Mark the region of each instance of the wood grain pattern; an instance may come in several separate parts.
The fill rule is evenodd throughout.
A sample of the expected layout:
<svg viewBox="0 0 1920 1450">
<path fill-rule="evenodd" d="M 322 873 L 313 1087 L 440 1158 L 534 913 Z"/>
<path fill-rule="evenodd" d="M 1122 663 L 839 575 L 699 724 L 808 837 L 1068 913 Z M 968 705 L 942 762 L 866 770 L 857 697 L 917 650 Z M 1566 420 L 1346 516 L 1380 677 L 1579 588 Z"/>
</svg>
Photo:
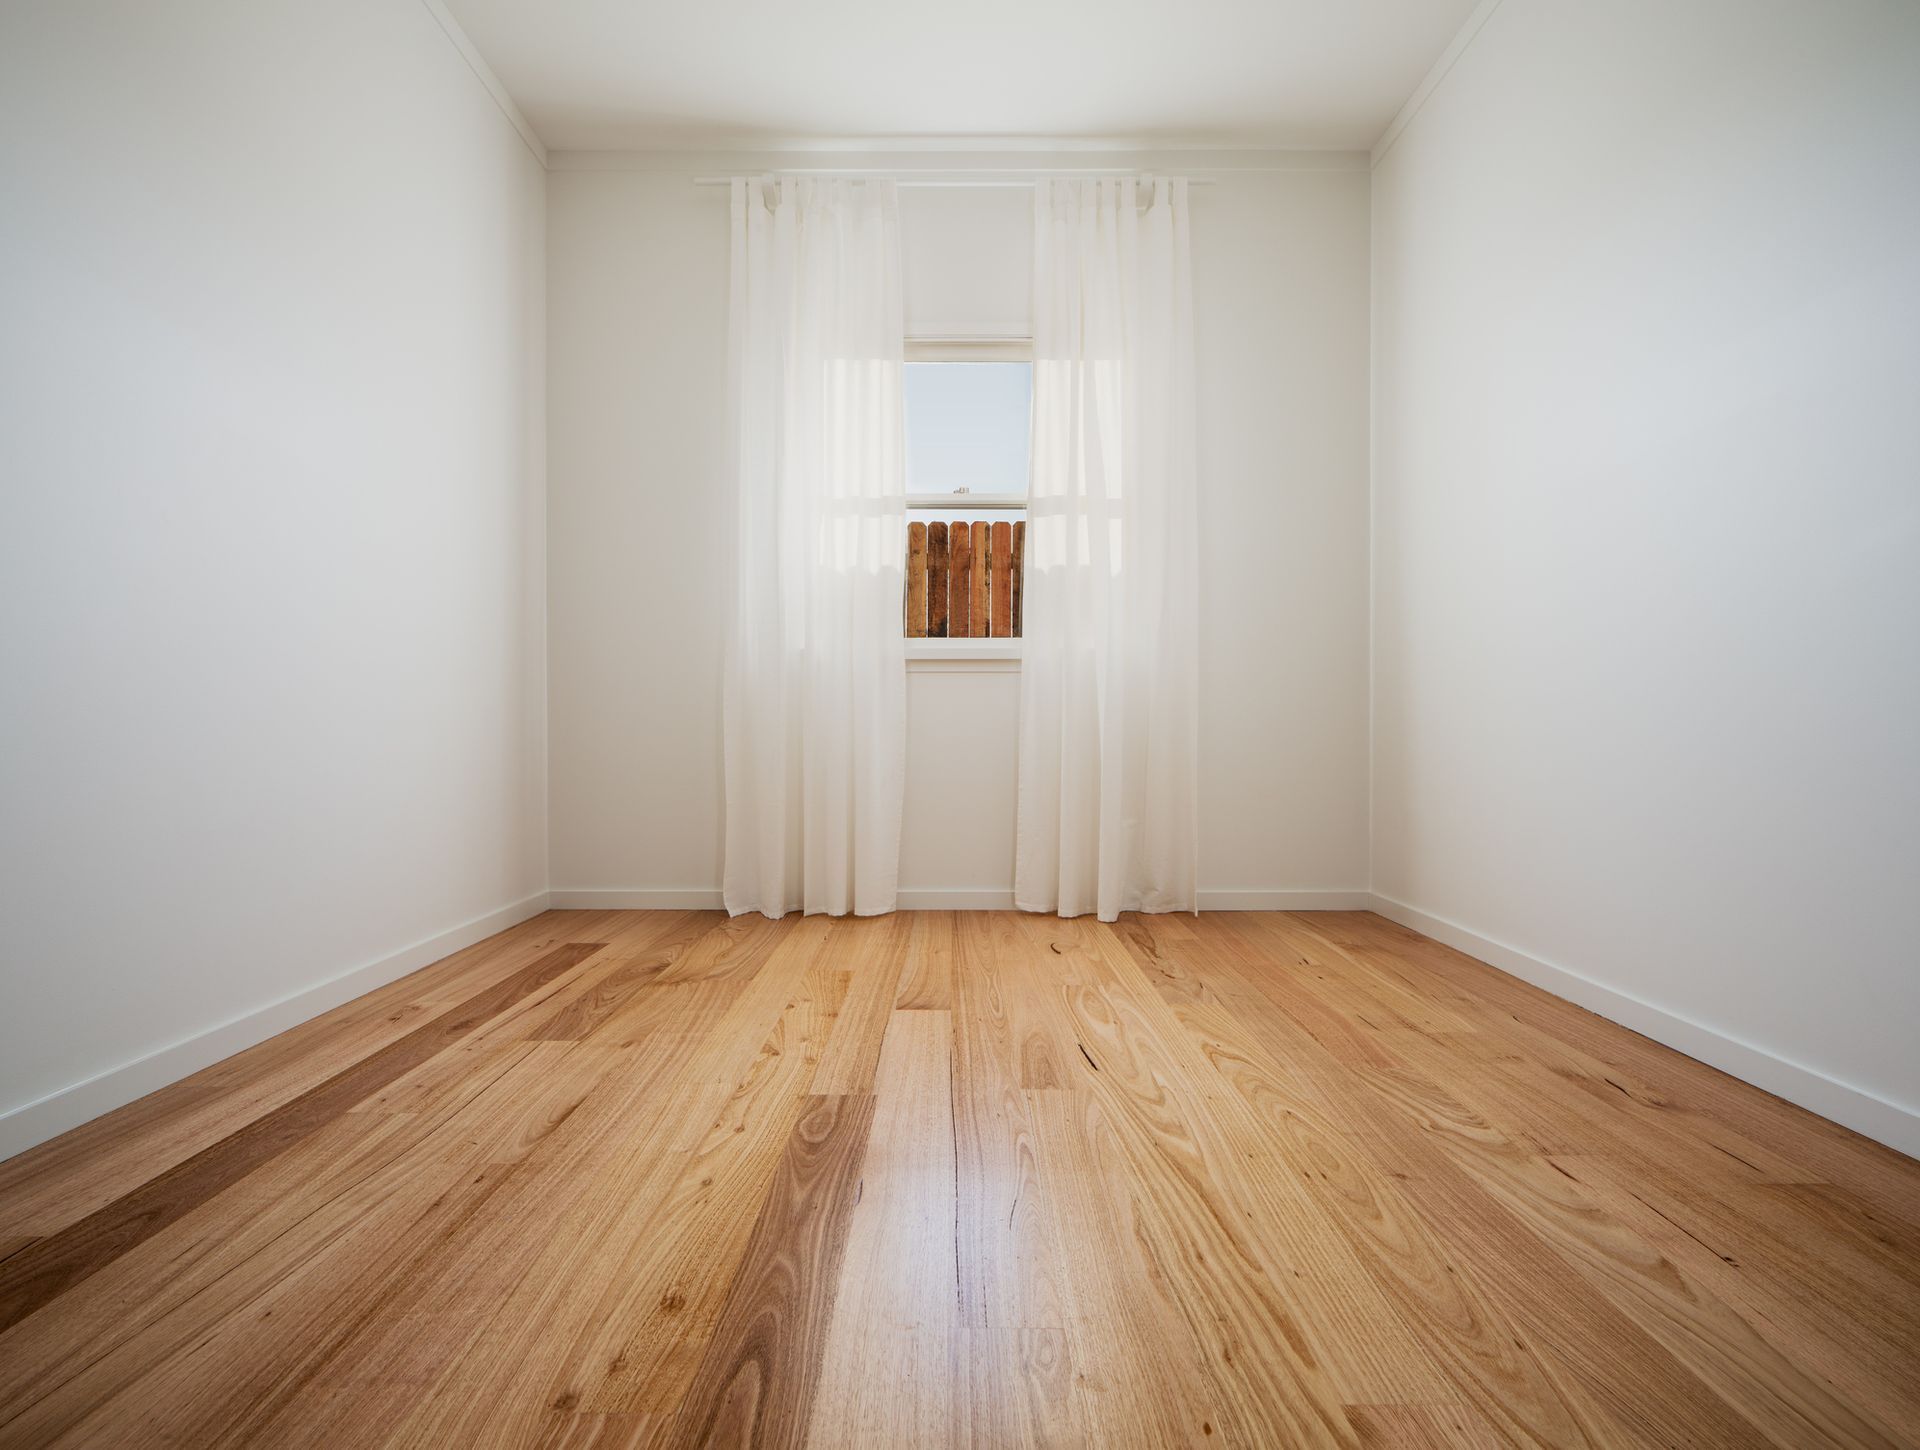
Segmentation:
<svg viewBox="0 0 1920 1450">
<path fill-rule="evenodd" d="M 818 1093 L 868 1092 L 880 1057 L 886 1023 L 894 1001 L 912 927 L 912 914 L 898 913 L 882 917 L 847 917 L 833 921 L 826 949 L 828 963 L 848 976 L 847 995 L 815 1076 L 813 1090 Z"/>
<path fill-rule="evenodd" d="M 943 521 L 934 521 L 927 526 L 927 637 L 943 638 L 948 636 L 949 590 L 949 525 Z"/>
<path fill-rule="evenodd" d="M 1012 571 L 1011 596 L 1011 636 L 1020 637 L 1023 633 L 1023 606 L 1026 542 L 1026 521 L 1022 519 L 1014 522 L 1012 529 L 1011 547 Z"/>
<path fill-rule="evenodd" d="M 948 626 L 950 637 L 972 637 L 977 633 L 972 612 L 976 562 L 971 525 L 963 521 L 953 523 L 950 529 Z"/>
<path fill-rule="evenodd" d="M 349 1067 L 152 1179 L 126 1195 L 0 1263 L 0 1329 L 10 1326 L 285 1150 L 389 1082 L 459 1041 L 528 993 L 570 969 L 601 948 L 599 943 L 576 943 L 554 948 L 535 962 Z"/>
<path fill-rule="evenodd" d="M 1124 918 L 1115 924 L 979 912 L 771 921 L 706 912 L 550 912 L 0 1166 L 0 1447 L 111 1444 L 257 1445 L 1893 1446 L 1920 1441 L 1920 1165 L 1363 912 Z"/>
<path fill-rule="evenodd" d="M 439 1009 L 457 1002 L 506 970 L 524 965 L 561 941 L 561 922 L 590 940 L 605 914 L 548 912 L 262 1043 L 0 1164 L 0 1200 L 21 1231 L 42 1236 L 100 1207 L 381 1046 L 409 1032 Z"/>
<path fill-rule="evenodd" d="M 834 1095 L 807 1099 L 790 1137 L 779 1172 L 761 1207 L 747 1251 L 732 1282 L 726 1304 L 695 1377 L 679 1407 L 671 1443 L 679 1445 L 796 1445 L 802 1443 L 808 1426 L 851 1214 L 860 1197 L 860 1171 L 873 1112 L 873 1098 L 865 1095 Z"/>
<path fill-rule="evenodd" d="M 910 934 L 895 1001 L 896 1009 L 950 1010 L 952 1004 L 952 984 L 956 929 L 955 912 L 912 912 Z"/>
<path fill-rule="evenodd" d="M 970 617 L 972 637 L 986 637 L 990 635 L 991 562 L 990 555 L 990 525 L 984 521 L 975 521 L 970 526 L 972 559 Z"/>
<path fill-rule="evenodd" d="M 954 1171 L 951 1100 L 951 1029 L 948 1013 L 913 1011 L 892 1014 L 873 1084 L 874 1114 L 862 1168 L 861 1189 L 848 1226 L 843 1264 L 807 1436 L 812 1444 L 933 1445 L 948 1439 L 959 1421 L 958 1353 L 960 1349 L 953 1248 Z"/>
<path fill-rule="evenodd" d="M 907 637 L 926 637 L 928 621 L 928 547 L 927 524 L 917 521 L 908 524 L 905 606 L 905 624 Z"/>
<path fill-rule="evenodd" d="M 990 631 L 992 637 L 1009 637 L 1012 633 L 1012 599 L 1013 579 L 1012 532 L 1010 522 L 1000 521 L 990 525 Z"/>
</svg>

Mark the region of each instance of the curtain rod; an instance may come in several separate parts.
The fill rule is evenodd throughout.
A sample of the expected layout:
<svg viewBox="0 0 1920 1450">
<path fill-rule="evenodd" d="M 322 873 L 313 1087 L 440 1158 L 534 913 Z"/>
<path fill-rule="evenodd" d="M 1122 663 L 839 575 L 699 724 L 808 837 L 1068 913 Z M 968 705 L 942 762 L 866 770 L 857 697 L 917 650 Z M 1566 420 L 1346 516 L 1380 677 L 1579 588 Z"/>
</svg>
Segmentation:
<svg viewBox="0 0 1920 1450">
<path fill-rule="evenodd" d="M 1097 170 L 1044 171 L 1025 176 L 1009 175 L 1002 168 L 975 177 L 959 171 L 933 176 L 916 176 L 878 170 L 866 171 L 815 169 L 787 169 L 757 172 L 748 180 L 763 176 L 808 178 L 891 179 L 903 188 L 1033 188 L 1040 179 L 1094 179 L 1109 177 L 1150 177 L 1134 168 L 1112 168 Z M 700 186 L 723 186 L 731 183 L 733 176 L 706 175 L 693 177 L 693 184 Z M 1212 185 L 1212 178 L 1187 178 L 1189 186 Z"/>
</svg>

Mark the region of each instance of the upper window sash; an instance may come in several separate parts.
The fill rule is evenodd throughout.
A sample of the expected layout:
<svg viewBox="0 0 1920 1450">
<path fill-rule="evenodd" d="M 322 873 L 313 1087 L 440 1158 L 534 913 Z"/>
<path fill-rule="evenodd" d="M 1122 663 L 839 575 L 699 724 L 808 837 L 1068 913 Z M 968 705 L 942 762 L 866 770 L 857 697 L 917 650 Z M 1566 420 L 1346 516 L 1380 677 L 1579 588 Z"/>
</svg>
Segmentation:
<svg viewBox="0 0 1920 1450">
<path fill-rule="evenodd" d="M 905 362 L 914 363 L 1030 363 L 1034 354 L 1031 337 L 980 337 L 946 336 L 905 338 Z M 908 492 L 906 503 L 909 509 L 1023 510 L 1029 505 L 1028 491 L 1016 492 L 980 492 L 958 493 Z"/>
<path fill-rule="evenodd" d="M 905 362 L 1031 362 L 1033 357 L 1032 338 L 994 337 L 923 337 L 905 339 Z"/>
</svg>

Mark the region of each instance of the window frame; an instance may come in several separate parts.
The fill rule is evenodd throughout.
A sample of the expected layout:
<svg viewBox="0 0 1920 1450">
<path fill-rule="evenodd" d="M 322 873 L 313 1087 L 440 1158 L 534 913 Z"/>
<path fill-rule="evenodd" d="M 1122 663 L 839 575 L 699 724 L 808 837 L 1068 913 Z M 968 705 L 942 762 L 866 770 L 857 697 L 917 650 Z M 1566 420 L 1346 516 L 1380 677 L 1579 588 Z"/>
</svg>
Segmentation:
<svg viewBox="0 0 1920 1450">
<path fill-rule="evenodd" d="M 905 640 L 908 669 L 990 673 L 1019 669 L 1022 652 L 1020 638 L 911 638 Z M 904 359 L 906 363 L 956 363 L 1033 362 L 1032 337 L 931 336 L 905 338 Z M 1031 430 L 1029 437 L 1029 490 L 1018 494 L 907 494 L 906 503 L 910 518 L 915 510 L 977 509 L 1023 511 L 1029 507 L 1031 471 Z"/>
</svg>

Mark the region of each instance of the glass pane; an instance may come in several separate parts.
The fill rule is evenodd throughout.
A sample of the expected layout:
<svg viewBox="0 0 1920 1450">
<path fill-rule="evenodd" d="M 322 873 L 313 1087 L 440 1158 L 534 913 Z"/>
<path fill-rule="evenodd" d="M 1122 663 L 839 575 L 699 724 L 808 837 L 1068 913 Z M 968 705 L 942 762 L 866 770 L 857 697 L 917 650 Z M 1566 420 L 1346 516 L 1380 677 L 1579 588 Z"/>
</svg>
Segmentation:
<svg viewBox="0 0 1920 1450">
<path fill-rule="evenodd" d="M 909 362 L 905 368 L 906 478 L 909 493 L 946 494 L 963 487 L 976 494 L 1027 494 L 1032 367 L 1029 362 Z"/>
</svg>

